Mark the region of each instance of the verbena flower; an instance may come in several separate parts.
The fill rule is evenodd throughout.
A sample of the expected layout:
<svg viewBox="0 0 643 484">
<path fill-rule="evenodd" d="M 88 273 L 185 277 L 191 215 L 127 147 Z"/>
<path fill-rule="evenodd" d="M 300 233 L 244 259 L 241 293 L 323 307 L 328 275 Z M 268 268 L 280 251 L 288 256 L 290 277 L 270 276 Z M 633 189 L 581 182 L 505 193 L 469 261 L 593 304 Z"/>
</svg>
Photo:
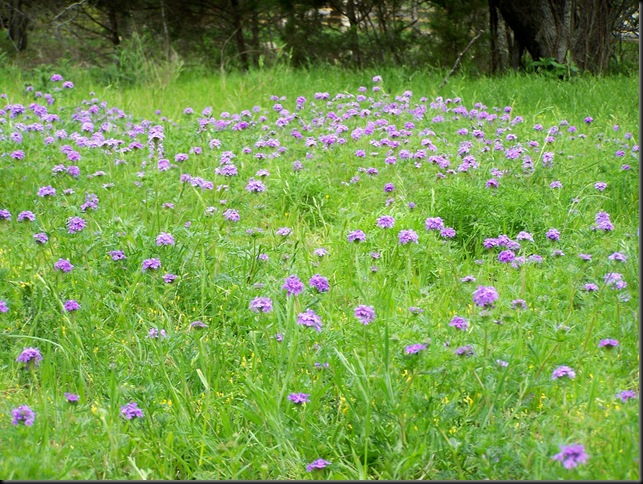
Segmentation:
<svg viewBox="0 0 643 484">
<path fill-rule="evenodd" d="M 223 214 L 224 218 L 229 221 L 238 222 L 240 219 L 239 213 L 235 210 L 231 209 L 227 209 Z"/>
<path fill-rule="evenodd" d="M 427 344 L 416 343 L 418 344 L 414 344 L 406 346 L 405 351 L 406 354 L 416 354 L 423 350 L 427 348 Z"/>
<path fill-rule="evenodd" d="M 571 379 L 575 378 L 576 374 L 576 372 L 571 368 L 567 366 L 563 365 L 557 368 L 552 372 L 552 376 L 551 379 L 554 380 L 565 377 L 567 377 Z"/>
<path fill-rule="evenodd" d="M 172 283 L 177 277 L 176 275 L 170 273 L 166 273 L 163 277 L 164 282 L 168 284 Z"/>
<path fill-rule="evenodd" d="M 48 236 L 44 233 L 37 233 L 33 235 L 33 237 L 34 241 L 38 244 L 44 244 L 49 240 Z"/>
<path fill-rule="evenodd" d="M 463 282 L 475 282 L 476 280 L 475 276 L 471 275 L 467 275 L 460 279 L 462 283 Z"/>
<path fill-rule="evenodd" d="M 512 309 L 516 309 L 519 307 L 523 309 L 527 309 L 527 305 L 525 300 L 521 299 L 514 299 L 516 300 L 512 300 L 511 305 Z"/>
<path fill-rule="evenodd" d="M 156 245 L 159 246 L 166 246 L 170 245 L 174 246 L 175 245 L 175 241 L 173 236 L 169 233 L 162 232 L 157 236 L 156 241 Z"/>
<path fill-rule="evenodd" d="M 18 222 L 27 220 L 28 221 L 35 221 L 35 214 L 32 213 L 34 212 L 28 211 L 23 211 L 18 214 L 17 219 Z"/>
<path fill-rule="evenodd" d="M 276 232 L 277 235 L 284 236 L 284 237 L 287 236 L 292 233 L 292 229 L 291 229 L 287 227 L 280 227 Z"/>
<path fill-rule="evenodd" d="M 296 275 L 289 275 L 285 280 L 282 289 L 287 291 L 287 296 L 298 295 L 302 293 L 304 288 L 304 285 L 299 279 Z"/>
<path fill-rule="evenodd" d="M 327 249 L 323 248 L 318 248 L 313 251 L 313 254 L 319 257 L 323 257 L 325 256 L 329 253 Z"/>
<path fill-rule="evenodd" d="M 7 305 L 6 301 L 2 300 L 0 300 L 0 313 L 5 313 L 9 311 L 8 305 Z"/>
<path fill-rule="evenodd" d="M 190 323 L 190 328 L 194 329 L 198 329 L 207 328 L 208 326 L 208 325 L 199 320 L 193 321 L 195 322 Z"/>
<path fill-rule="evenodd" d="M 332 463 L 330 462 L 320 458 L 315 460 L 306 466 L 306 468 L 307 472 L 311 472 L 316 469 L 322 469 L 326 467 Z"/>
<path fill-rule="evenodd" d="M 60 258 L 62 259 L 60 259 L 54 263 L 54 269 L 57 270 L 67 273 L 71 271 L 72 270 L 74 266 L 71 264 L 69 260 Z"/>
<path fill-rule="evenodd" d="M 67 392 L 65 392 L 64 395 L 65 399 L 70 403 L 74 404 L 78 402 L 80 397 L 79 396 L 79 395 Z"/>
<path fill-rule="evenodd" d="M 298 314 L 297 320 L 297 324 L 302 325 L 313 328 L 319 332 L 321 332 L 322 324 L 321 319 L 312 309 L 307 309 L 305 312 Z"/>
<path fill-rule="evenodd" d="M 109 251 L 108 253 L 112 259 L 114 261 L 123 260 L 127 258 L 122 250 L 116 250 L 114 251 Z"/>
<path fill-rule="evenodd" d="M 476 305 L 482 308 L 494 307 L 494 302 L 499 298 L 498 294 L 496 290 L 493 286 L 478 286 L 476 290 L 473 293 L 473 300 Z"/>
<path fill-rule="evenodd" d="M 596 284 L 592 283 L 588 283 L 584 285 L 584 290 L 586 290 L 588 292 L 594 292 L 599 290 L 599 288 Z"/>
<path fill-rule="evenodd" d="M 448 326 L 452 326 L 460 330 L 464 331 L 468 329 L 469 325 L 469 324 L 468 320 L 460 316 L 455 315 L 451 320 Z"/>
<path fill-rule="evenodd" d="M 384 229 L 391 228 L 394 226 L 395 220 L 392 216 L 385 215 L 377 219 L 377 226 Z"/>
<path fill-rule="evenodd" d="M 615 252 L 608 256 L 608 260 L 612 260 L 622 262 L 626 262 L 628 257 L 624 254 L 619 252 Z"/>
<path fill-rule="evenodd" d="M 310 401 L 310 395 L 305 393 L 293 393 L 291 394 L 286 398 L 296 404 L 300 404 L 309 403 Z"/>
<path fill-rule="evenodd" d="M 142 271 L 145 272 L 148 270 L 156 270 L 160 268 L 161 266 L 161 261 L 157 258 L 149 258 L 151 259 L 147 259 L 143 260 L 142 265 Z"/>
<path fill-rule="evenodd" d="M 619 346 L 619 344 L 618 340 L 609 338 L 607 339 L 603 339 L 599 341 L 598 347 L 601 348 L 605 348 L 610 349 L 614 347 Z"/>
<path fill-rule="evenodd" d="M 38 347 L 29 347 L 24 349 L 16 359 L 17 362 L 25 363 L 27 369 L 31 365 L 38 366 L 40 361 L 44 359 Z"/>
<path fill-rule="evenodd" d="M 498 255 L 498 261 L 502 263 L 507 263 L 511 262 L 516 258 L 515 253 L 511 250 L 504 250 L 506 251 L 501 251 Z"/>
<path fill-rule="evenodd" d="M 474 349 L 472 345 L 467 345 L 459 347 L 455 350 L 455 354 L 461 356 L 470 356 L 474 354 Z"/>
<path fill-rule="evenodd" d="M 627 400 L 637 398 L 637 395 L 635 391 L 631 390 L 626 390 L 619 392 L 616 396 L 616 398 L 619 398 L 624 404 Z"/>
<path fill-rule="evenodd" d="M 23 405 L 11 410 L 12 418 L 12 425 L 18 425 L 22 423 L 26 426 L 31 426 L 34 424 L 36 415 L 34 411 L 27 405 Z"/>
<path fill-rule="evenodd" d="M 579 464 L 583 464 L 588 460 L 588 455 L 585 451 L 584 446 L 581 444 L 576 443 L 569 445 L 559 445 L 561 452 L 553 456 L 552 459 L 561 462 L 565 468 L 570 469 L 577 467 Z"/>
<path fill-rule="evenodd" d="M 142 411 L 135 402 L 130 402 L 125 405 L 121 406 L 120 410 L 121 416 L 128 420 L 131 420 L 137 418 L 143 418 L 144 416 Z"/>
<path fill-rule="evenodd" d="M 444 223 L 441 217 L 434 217 L 432 218 L 430 217 L 425 220 L 425 226 L 427 231 L 434 230 L 442 230 L 444 227 Z"/>
<path fill-rule="evenodd" d="M 309 281 L 309 285 L 317 289 L 320 293 L 329 291 L 330 287 L 328 279 L 324 277 L 319 274 L 314 274 Z"/>
<path fill-rule="evenodd" d="M 73 234 L 79 232 L 86 228 L 86 222 L 82 218 L 78 217 L 70 217 L 67 222 L 68 233 Z"/>
<path fill-rule="evenodd" d="M 252 193 L 257 193 L 265 191 L 266 189 L 265 185 L 259 180 L 254 180 L 256 179 L 251 178 L 248 182 L 245 188 L 248 191 Z"/>
<path fill-rule="evenodd" d="M 161 328 L 160 332 L 157 328 L 150 328 L 148 332 L 148 336 L 149 338 L 156 339 L 160 337 L 165 338 L 167 335 L 165 330 Z"/>
<path fill-rule="evenodd" d="M 354 310 L 354 314 L 357 319 L 359 319 L 362 324 L 367 325 L 374 321 L 376 315 L 373 306 L 360 305 Z"/>
<path fill-rule="evenodd" d="M 401 230 L 398 235 L 399 245 L 406 245 L 410 243 L 418 243 L 418 234 L 414 231 L 410 229 L 406 230 Z"/>
<path fill-rule="evenodd" d="M 408 308 L 411 313 L 414 314 L 419 314 L 423 312 L 423 309 L 418 307 L 412 306 Z"/>
<path fill-rule="evenodd" d="M 354 230 L 349 233 L 347 237 L 349 242 L 363 242 L 366 240 L 366 236 L 364 232 L 360 230 Z"/>
<path fill-rule="evenodd" d="M 556 229 L 552 228 L 547 231 L 546 236 L 549 239 L 553 241 L 558 241 L 560 238 L 560 232 Z"/>
<path fill-rule="evenodd" d="M 75 300 L 67 300 L 63 305 L 65 311 L 69 312 L 73 312 L 76 311 L 81 308 L 80 304 Z"/>
</svg>

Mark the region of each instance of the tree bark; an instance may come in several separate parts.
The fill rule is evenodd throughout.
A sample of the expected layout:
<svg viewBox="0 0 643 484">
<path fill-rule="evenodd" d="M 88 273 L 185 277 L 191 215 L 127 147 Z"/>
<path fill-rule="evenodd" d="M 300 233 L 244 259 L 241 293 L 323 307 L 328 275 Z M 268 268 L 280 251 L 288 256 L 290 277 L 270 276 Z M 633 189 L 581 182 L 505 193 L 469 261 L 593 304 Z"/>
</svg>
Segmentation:
<svg viewBox="0 0 643 484">
<path fill-rule="evenodd" d="M 9 19 L 9 37 L 13 43 L 17 51 L 25 51 L 28 45 L 28 29 L 30 21 L 29 17 L 24 9 L 24 5 L 22 0 L 13 0 L 10 2 Z"/>
<path fill-rule="evenodd" d="M 499 69 L 499 60 L 498 37 L 498 15 L 495 3 L 495 0 L 489 0 L 490 35 L 490 44 L 491 54 L 490 58 L 491 64 L 491 74 L 495 74 Z"/>
<path fill-rule="evenodd" d="M 242 17 L 240 7 L 239 0 L 230 0 L 230 4 L 232 11 L 233 27 L 236 31 L 234 33 L 235 37 L 242 70 L 247 71 L 249 66 L 248 61 L 248 55 L 246 47 L 242 23 Z"/>
</svg>

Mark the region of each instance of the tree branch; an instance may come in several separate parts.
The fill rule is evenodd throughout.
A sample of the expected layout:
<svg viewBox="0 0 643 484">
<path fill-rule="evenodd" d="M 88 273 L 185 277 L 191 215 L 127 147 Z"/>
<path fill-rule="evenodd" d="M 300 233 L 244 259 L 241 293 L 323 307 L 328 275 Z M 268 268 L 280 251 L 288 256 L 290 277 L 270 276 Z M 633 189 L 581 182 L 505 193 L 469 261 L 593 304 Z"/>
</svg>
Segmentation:
<svg viewBox="0 0 643 484">
<path fill-rule="evenodd" d="M 445 85 L 448 80 L 454 73 L 460 65 L 461 59 L 463 56 L 475 42 L 484 32 L 480 30 L 476 35 L 468 44 L 462 52 L 461 51 L 456 60 L 452 69 L 443 80 L 437 89 L 439 90 Z"/>
</svg>

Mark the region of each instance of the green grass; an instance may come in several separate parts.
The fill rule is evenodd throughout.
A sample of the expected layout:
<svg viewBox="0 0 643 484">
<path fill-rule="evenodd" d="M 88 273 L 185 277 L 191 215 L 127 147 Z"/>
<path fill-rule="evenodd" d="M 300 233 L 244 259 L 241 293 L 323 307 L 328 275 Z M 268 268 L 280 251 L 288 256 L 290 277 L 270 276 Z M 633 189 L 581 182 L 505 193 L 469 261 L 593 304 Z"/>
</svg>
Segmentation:
<svg viewBox="0 0 643 484">
<path fill-rule="evenodd" d="M 0 317 L 0 476 L 4 479 L 639 479 L 638 346 L 638 153 L 632 151 L 638 129 L 636 79 L 579 77 L 568 82 L 516 75 L 493 79 L 453 77 L 439 93 L 440 75 L 393 70 L 353 73 L 335 69 L 300 71 L 280 69 L 205 77 L 185 73 L 173 81 L 123 88 L 101 84 L 86 71 L 62 72 L 76 87 L 56 93 L 48 71 L 42 80 L 9 69 L 0 74 L 8 104 L 22 103 L 31 117 L 0 115 L 0 209 L 10 210 L 12 220 L 0 220 L 0 297 L 9 307 Z M 102 108 L 91 116 L 96 129 L 109 120 L 107 138 L 141 142 L 142 148 L 120 153 L 113 149 L 80 147 L 70 138 L 43 143 L 50 131 L 23 131 L 20 145 L 8 135 L 37 120 L 28 108 L 36 99 L 24 87 L 32 82 L 36 90 L 54 93 L 55 128 L 91 136 L 71 114 L 101 102 L 123 111 L 124 118 Z M 496 259 L 501 248 L 484 249 L 484 240 L 505 234 L 513 240 L 520 231 L 533 233 L 534 242 L 522 241 L 516 256 L 541 255 L 542 263 L 527 262 L 515 268 Z M 247 130 L 200 128 L 196 118 L 209 105 L 216 119 L 260 106 Z M 332 134 L 330 111 L 342 117 L 362 85 L 368 88 L 360 107 L 371 114 L 343 119 L 345 143 L 324 148 L 321 137 Z M 177 167 L 159 172 L 156 154 L 149 160 L 147 128 L 127 134 L 144 119 L 164 126 L 163 154 Z M 437 97 L 460 100 L 469 111 L 479 102 L 499 118 L 491 123 L 431 108 Z M 582 443 L 589 456 L 587 462 L 569 470 L 552 458 L 563 444 Z M 354 140 L 350 133 L 380 119 L 400 129 L 413 121 L 408 144 L 375 125 L 373 133 Z M 487 316 L 473 303 L 472 294 L 478 285 L 494 286 L 500 297 Z M 424 117 L 381 111 L 406 91 L 412 91 L 409 109 L 425 104 Z M 11 425 L 11 409 L 27 404 L 37 413 L 33 427 Z M 231 151 L 240 176 L 226 177 L 213 173 L 225 151 Z M 457 233 L 451 240 L 424 228 L 427 217 L 439 217 Z M 458 148 L 466 140 L 479 168 L 459 172 Z M 247 193 L 245 183 L 261 168 L 268 170 L 265 193 Z M 321 332 L 297 324 L 297 315 L 310 307 L 324 323 Z M 15 360 L 25 347 L 38 347 L 44 358 L 36 369 Z M 281 284 L 293 273 L 307 286 L 301 295 L 288 298 Z M 352 313 L 360 303 L 375 307 L 376 321 L 363 326 Z M 269 296 L 275 309 L 266 315 L 248 310 L 251 299 Z M 275 126 L 277 101 L 299 117 L 283 127 Z M 615 230 L 606 232 L 590 229 L 600 211 L 608 212 Z M 317 272 L 330 280 L 330 292 L 318 293 L 307 282 Z M 628 287 L 617 291 L 602 280 L 608 272 L 620 272 Z M 119 408 L 136 401 L 145 417 L 126 421 Z M 417 231 L 419 244 L 399 245 L 397 233 L 404 228 Z M 181 173 L 213 182 L 213 189 L 202 189 L 180 181 Z M 72 215 L 84 218 L 88 228 L 70 235 L 65 224 Z M 551 380 L 552 371 L 563 364 L 576 370 L 576 378 Z M 80 178 L 51 172 L 59 164 L 80 166 Z M 525 149 L 518 159 L 508 159 L 495 142 L 508 149 L 520 142 Z M 433 154 L 448 157 L 452 174 L 427 161 Z M 157 257 L 163 264 L 158 271 L 141 272 L 142 260 Z M 496 189 L 485 187 L 493 168 L 506 171 Z M 81 211 L 87 192 L 99 196 L 99 209 Z M 326 469 L 306 473 L 306 465 L 320 457 L 332 463 Z M 425 160 L 401 159 L 403 150 L 427 149 Z M 286 398 L 295 391 L 310 394 L 310 403 L 295 405 Z M 448 326 L 455 314 L 470 320 L 467 332 Z M 500 119 L 506 105 L 525 122 L 512 124 Z M 359 228 L 368 235 L 364 243 L 348 243 L 347 234 Z M 379 229 L 375 221 L 385 214 L 396 218 L 393 229 Z M 329 102 L 313 98 L 319 92 L 354 96 Z M 156 246 L 160 232 L 172 233 L 175 246 Z M 75 265 L 69 274 L 53 269 L 60 257 Z M 59 149 L 68 144 L 83 157 L 74 163 Z M 58 191 L 56 197 L 37 197 L 38 188 L 51 185 Z M 62 309 L 66 300 L 77 299 L 82 309 L 70 314 Z M 616 338 L 621 345 L 610 350 L 597 347 L 603 338 Z M 427 348 L 412 356 L 404 353 L 406 345 L 425 343 Z M 373 75 L 383 75 L 383 92 L 371 92 Z M 638 398 L 622 403 L 616 393 L 635 389 Z M 229 208 L 239 211 L 240 222 L 227 221 L 222 213 Z M 472 132 L 480 128 L 490 142 L 488 152 Z M 470 343 L 473 356 L 456 356 L 454 349 Z M 37 220 L 17 222 L 19 212 L 32 210 Z M 553 143 L 544 142 L 551 125 L 561 128 Z M 534 173 L 524 173 L 522 156 L 533 158 Z M 284 151 L 255 144 L 277 138 Z M 150 328 L 165 329 L 167 338 L 148 338 Z M 385 138 L 403 142 L 397 147 L 370 144 Z M 107 252 L 122 249 L 128 258 L 114 262 Z M 562 233 L 558 243 L 545 238 L 551 227 Z M 32 237 L 46 231 L 50 241 L 39 246 Z M 543 167 L 542 153 L 554 153 L 553 166 Z M 62 393 L 78 393 L 79 404 L 68 404 Z M 626 263 L 607 259 L 617 250 L 627 256 Z M 306 96 L 306 108 L 295 111 L 296 97 Z M 525 299 L 528 309 L 512 309 L 514 299 Z M 398 156 L 396 165 L 384 163 L 390 149 Z M 196 319 L 209 325 L 204 330 L 189 329 Z M 584 292 L 585 283 L 597 283 L 599 292 Z M 293 229 L 287 237 L 274 234 L 281 226 Z M 179 276 L 170 285 L 163 282 L 165 272 Z M 189 153 L 187 161 L 174 163 L 176 153 Z M 322 246 L 330 253 L 320 258 L 313 251 Z M 593 187 L 599 180 L 608 183 L 604 192 Z M 317 146 L 305 146 L 306 137 L 315 137 Z M 386 194 L 384 183 L 394 183 L 395 191 Z M 572 138 L 563 120 L 577 128 Z M 303 163 L 302 171 L 292 171 L 296 159 Z M 357 169 L 376 167 L 377 176 Z M 430 138 L 437 151 L 420 144 Z M 19 148 L 25 159 L 9 156 Z M 215 137 L 221 148 L 208 146 Z"/>
</svg>

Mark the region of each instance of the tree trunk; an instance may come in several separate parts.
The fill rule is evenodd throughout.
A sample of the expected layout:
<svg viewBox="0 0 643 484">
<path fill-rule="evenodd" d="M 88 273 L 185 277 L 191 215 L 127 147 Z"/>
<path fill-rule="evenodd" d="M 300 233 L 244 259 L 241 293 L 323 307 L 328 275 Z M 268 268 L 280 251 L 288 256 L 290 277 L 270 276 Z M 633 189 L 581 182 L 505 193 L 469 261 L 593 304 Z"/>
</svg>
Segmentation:
<svg viewBox="0 0 643 484">
<path fill-rule="evenodd" d="M 24 51 L 28 45 L 28 34 L 27 30 L 29 26 L 30 20 L 24 9 L 24 6 L 22 0 L 13 0 L 10 2 L 9 17 L 9 37 L 13 43 L 17 51 Z"/>
<path fill-rule="evenodd" d="M 248 54 L 246 48 L 244 34 L 242 24 L 242 17 L 239 2 L 239 0 L 230 0 L 230 3 L 232 11 L 233 27 L 236 31 L 234 33 L 235 37 L 242 70 L 247 71 L 249 66 L 248 63 Z"/>
<path fill-rule="evenodd" d="M 490 35 L 491 63 L 491 74 L 496 74 L 499 68 L 499 60 L 498 37 L 498 15 L 494 0 L 489 0 Z"/>
<path fill-rule="evenodd" d="M 613 45 L 611 34 L 615 27 L 625 3 L 612 0 L 493 0 L 502 16 L 514 33 L 514 37 L 526 48 L 534 60 L 542 58 L 552 58 L 564 65 L 570 60 L 581 69 L 599 73 L 607 68 Z"/>
</svg>

